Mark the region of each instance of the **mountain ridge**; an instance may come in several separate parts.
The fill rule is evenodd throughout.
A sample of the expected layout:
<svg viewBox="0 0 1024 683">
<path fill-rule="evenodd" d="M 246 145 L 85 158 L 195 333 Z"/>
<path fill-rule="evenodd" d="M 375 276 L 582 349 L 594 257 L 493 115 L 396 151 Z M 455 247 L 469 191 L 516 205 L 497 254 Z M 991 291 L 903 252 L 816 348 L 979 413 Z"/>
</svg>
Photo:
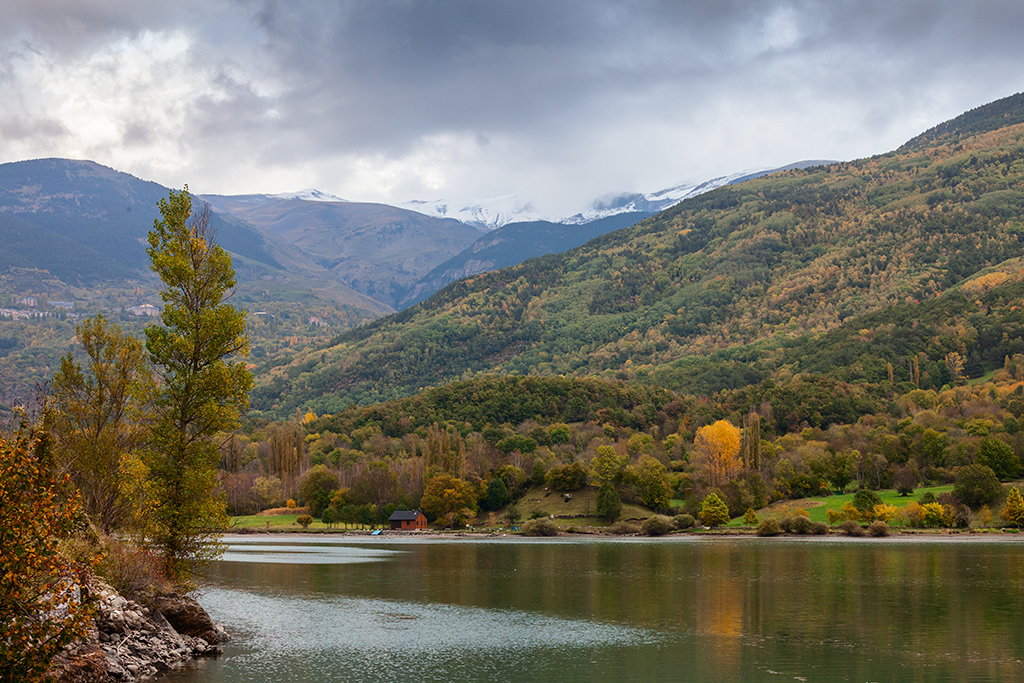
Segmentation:
<svg viewBox="0 0 1024 683">
<path fill-rule="evenodd" d="M 598 376 L 639 381 L 674 389 L 710 392 L 800 370 L 784 349 L 896 305 L 931 300 L 987 268 L 1024 256 L 1020 218 L 1024 200 L 1024 123 L 975 134 L 960 133 L 954 145 L 939 139 L 924 148 L 774 174 L 701 194 L 633 226 L 597 238 L 566 253 L 535 258 L 519 265 L 455 282 L 418 305 L 343 334 L 315 354 L 315 365 L 302 356 L 264 377 L 253 399 L 267 411 L 313 404 L 323 411 L 410 395 L 423 388 L 482 373 Z M 998 339 L 990 343 L 983 323 L 959 342 L 977 370 L 1010 346 Z M 933 343 L 918 350 L 934 362 L 939 348 L 952 353 L 954 340 L 938 330 Z M 908 359 L 885 352 L 881 356 L 906 378 Z M 686 378 L 696 370 L 705 378 L 699 387 Z"/>
</svg>

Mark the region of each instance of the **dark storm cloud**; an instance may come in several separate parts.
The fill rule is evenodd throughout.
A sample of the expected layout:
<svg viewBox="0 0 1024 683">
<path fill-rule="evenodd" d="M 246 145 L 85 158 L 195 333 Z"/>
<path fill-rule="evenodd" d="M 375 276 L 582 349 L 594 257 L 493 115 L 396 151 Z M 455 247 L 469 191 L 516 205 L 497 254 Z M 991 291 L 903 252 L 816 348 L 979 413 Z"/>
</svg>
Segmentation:
<svg viewBox="0 0 1024 683">
<path fill-rule="evenodd" d="M 1024 89 L 1024 2 L 793 0 L 619 1 L 323 0 L 159 0 L 5 0 L 0 6 L 0 83 L 9 94 L 0 118 L 20 141 L 32 138 L 30 121 L 40 120 L 39 149 L 59 154 L 51 142 L 78 126 L 50 113 L 58 86 L 34 106 L 34 78 L 54 72 L 80 79 L 74 68 L 104 49 L 115 55 L 86 74 L 115 91 L 94 93 L 97 99 L 116 95 L 122 79 L 133 92 L 129 107 L 110 124 L 124 147 L 136 150 L 173 139 L 193 167 L 180 171 L 206 179 L 256 177 L 279 179 L 278 171 L 299 168 L 310 183 L 335 182 L 328 190 L 343 192 L 359 169 L 354 158 L 389 167 L 379 195 L 406 190 L 426 197 L 434 186 L 498 194 L 551 185 L 551 179 L 570 177 L 593 197 L 611 190 L 654 190 L 675 182 L 801 158 L 839 158 L 885 151 L 921 130 L 974 106 Z M 131 74 L 131 61 L 170 36 L 179 36 L 187 46 L 171 64 L 155 60 L 152 73 Z M 445 169 L 433 186 L 421 178 L 432 161 Z M 115 58 L 126 42 L 137 52 L 119 62 Z"/>
<path fill-rule="evenodd" d="M 789 86 L 784 69 L 803 79 L 795 96 L 822 99 L 834 96 L 872 101 L 877 93 L 914 92 L 932 87 L 932 79 L 947 74 L 964 78 L 981 56 L 1016 67 L 1023 54 L 1019 30 L 1024 24 L 1024 10 L 1017 3 L 867 2 L 477 2 L 265 2 L 250 18 L 265 38 L 265 51 L 286 88 L 275 105 L 295 129 L 315 131 L 318 148 L 325 139 L 351 150 L 379 149 L 398 154 L 425 134 L 448 131 L 497 132 L 539 135 L 576 117 L 581 123 L 630 110 L 630 102 L 678 108 L 683 118 L 719 92 L 742 87 L 733 98 L 755 101 L 764 91 Z M 305 154 L 308 146 L 288 144 L 292 154 Z M 773 31 L 792 31 L 794 35 L 772 35 Z"/>
</svg>

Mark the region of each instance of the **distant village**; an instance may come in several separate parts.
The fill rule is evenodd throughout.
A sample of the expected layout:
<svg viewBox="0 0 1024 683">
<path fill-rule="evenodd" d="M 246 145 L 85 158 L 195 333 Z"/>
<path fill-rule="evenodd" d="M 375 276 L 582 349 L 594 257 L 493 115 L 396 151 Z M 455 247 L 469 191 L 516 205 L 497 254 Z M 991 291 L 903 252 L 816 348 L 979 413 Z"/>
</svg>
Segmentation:
<svg viewBox="0 0 1024 683">
<path fill-rule="evenodd" d="M 43 300 L 44 308 L 40 308 L 40 303 L 37 297 L 27 296 L 15 300 L 14 305 L 20 308 L 0 308 L 0 317 L 16 320 L 23 320 L 39 318 L 60 317 L 64 319 L 76 320 L 85 316 L 87 314 L 74 312 L 76 302 L 65 300 Z M 154 317 L 160 315 L 160 309 L 149 303 L 141 305 L 115 309 L 114 312 L 122 312 L 137 316 Z"/>
</svg>

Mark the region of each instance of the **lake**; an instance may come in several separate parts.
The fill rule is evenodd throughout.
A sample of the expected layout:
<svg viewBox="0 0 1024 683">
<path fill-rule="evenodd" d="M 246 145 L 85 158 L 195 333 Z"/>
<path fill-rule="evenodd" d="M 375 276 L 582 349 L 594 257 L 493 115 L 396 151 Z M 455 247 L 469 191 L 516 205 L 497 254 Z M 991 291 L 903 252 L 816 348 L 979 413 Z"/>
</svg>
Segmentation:
<svg viewBox="0 0 1024 683">
<path fill-rule="evenodd" d="M 230 538 L 223 560 L 214 566 L 199 602 L 236 637 L 221 656 L 167 678 L 180 682 L 475 681 L 997 681 L 1024 680 L 1024 542 L 1015 538 L 847 539 L 665 538 L 452 539 L 379 537 L 245 536 Z"/>
</svg>

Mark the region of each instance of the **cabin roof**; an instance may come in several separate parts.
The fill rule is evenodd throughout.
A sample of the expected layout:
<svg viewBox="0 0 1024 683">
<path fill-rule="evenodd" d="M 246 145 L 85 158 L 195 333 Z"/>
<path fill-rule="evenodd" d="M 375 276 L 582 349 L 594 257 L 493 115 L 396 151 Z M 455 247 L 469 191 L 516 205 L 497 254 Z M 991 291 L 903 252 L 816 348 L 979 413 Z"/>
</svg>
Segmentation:
<svg viewBox="0 0 1024 683">
<path fill-rule="evenodd" d="M 421 513 L 420 511 L 396 511 L 389 516 L 389 521 L 415 521 Z"/>
</svg>

